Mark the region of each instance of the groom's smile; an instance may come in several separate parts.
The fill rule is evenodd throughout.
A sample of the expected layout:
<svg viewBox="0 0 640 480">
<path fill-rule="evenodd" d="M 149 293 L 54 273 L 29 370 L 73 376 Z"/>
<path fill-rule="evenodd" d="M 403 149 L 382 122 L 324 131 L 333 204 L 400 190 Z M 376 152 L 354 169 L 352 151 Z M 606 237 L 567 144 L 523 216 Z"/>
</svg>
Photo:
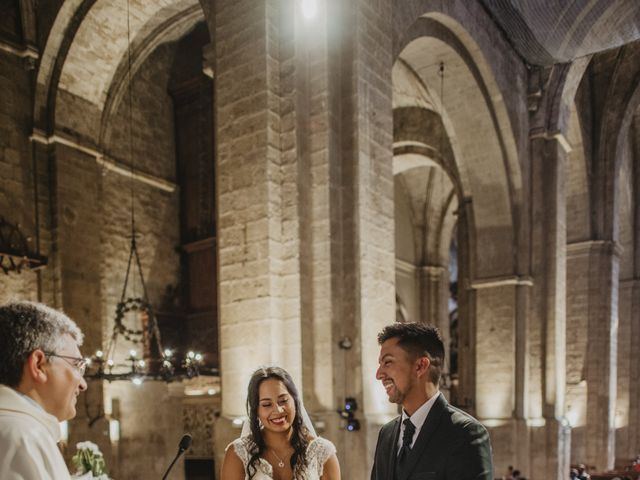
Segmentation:
<svg viewBox="0 0 640 480">
<path fill-rule="evenodd" d="M 403 348 L 399 346 L 397 338 L 393 338 L 384 342 L 381 346 L 378 369 L 376 373 L 376 378 L 380 380 L 385 390 L 390 402 L 398 404 L 402 403 L 411 385 L 411 364 L 406 353 Z"/>
</svg>

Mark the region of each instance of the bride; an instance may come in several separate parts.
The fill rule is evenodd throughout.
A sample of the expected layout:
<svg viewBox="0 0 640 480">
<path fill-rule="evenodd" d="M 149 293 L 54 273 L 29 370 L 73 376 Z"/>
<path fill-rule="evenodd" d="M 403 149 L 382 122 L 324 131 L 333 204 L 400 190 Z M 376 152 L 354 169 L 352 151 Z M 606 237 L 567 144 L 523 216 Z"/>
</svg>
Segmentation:
<svg viewBox="0 0 640 480">
<path fill-rule="evenodd" d="M 221 479 L 228 480 L 340 480 L 340 470 L 334 445 L 328 440 L 317 436 L 302 404 L 297 390 L 290 375 L 284 369 L 277 367 L 258 368 L 253 374 L 248 386 L 247 408 L 250 419 L 245 423 L 241 436 L 227 447 L 222 466 Z"/>
</svg>

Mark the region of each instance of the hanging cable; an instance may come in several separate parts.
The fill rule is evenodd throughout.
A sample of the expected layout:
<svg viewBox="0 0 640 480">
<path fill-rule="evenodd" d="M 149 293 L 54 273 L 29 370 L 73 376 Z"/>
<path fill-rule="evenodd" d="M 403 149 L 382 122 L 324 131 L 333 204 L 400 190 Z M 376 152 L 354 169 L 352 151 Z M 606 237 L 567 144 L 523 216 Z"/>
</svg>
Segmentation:
<svg viewBox="0 0 640 480">
<path fill-rule="evenodd" d="M 132 77 L 131 48 L 130 15 L 130 5 L 129 0 L 126 1 L 127 24 L 127 55 L 128 99 L 128 142 L 131 177 L 130 188 L 131 192 L 131 227 L 132 243 L 135 244 L 135 214 L 134 191 L 134 180 L 135 170 L 134 166 L 135 162 L 133 152 L 132 126 L 133 122 L 133 118 L 132 111 L 133 107 L 132 102 Z"/>
</svg>

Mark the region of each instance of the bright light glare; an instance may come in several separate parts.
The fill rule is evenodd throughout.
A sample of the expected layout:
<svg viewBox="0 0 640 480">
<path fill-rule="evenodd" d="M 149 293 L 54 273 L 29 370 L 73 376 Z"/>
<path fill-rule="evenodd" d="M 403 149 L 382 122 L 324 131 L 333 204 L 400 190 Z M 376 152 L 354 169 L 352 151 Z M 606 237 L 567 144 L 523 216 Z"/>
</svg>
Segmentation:
<svg viewBox="0 0 640 480">
<path fill-rule="evenodd" d="M 301 10 L 303 15 L 305 19 L 311 19 L 315 17 L 317 13 L 317 0 L 301 0 Z"/>
<path fill-rule="evenodd" d="M 120 439 L 120 426 L 119 421 L 115 419 L 111 419 L 110 421 L 109 419 L 109 436 L 112 443 L 117 443 Z"/>
<path fill-rule="evenodd" d="M 144 380 L 140 377 L 135 377 L 133 378 L 132 379 L 132 383 L 137 386 L 138 386 L 142 385 L 143 381 Z"/>
</svg>

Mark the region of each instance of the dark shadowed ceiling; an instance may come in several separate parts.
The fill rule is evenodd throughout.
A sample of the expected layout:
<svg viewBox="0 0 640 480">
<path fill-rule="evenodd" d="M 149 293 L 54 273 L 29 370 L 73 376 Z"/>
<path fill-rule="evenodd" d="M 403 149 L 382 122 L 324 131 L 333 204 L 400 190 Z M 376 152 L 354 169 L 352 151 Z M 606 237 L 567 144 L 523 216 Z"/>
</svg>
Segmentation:
<svg viewBox="0 0 640 480">
<path fill-rule="evenodd" d="M 522 57 L 529 63 L 535 65 L 545 65 L 567 62 L 576 58 L 616 47 L 640 39 L 640 0 L 480 0 L 485 8 L 502 30 Z"/>
</svg>

